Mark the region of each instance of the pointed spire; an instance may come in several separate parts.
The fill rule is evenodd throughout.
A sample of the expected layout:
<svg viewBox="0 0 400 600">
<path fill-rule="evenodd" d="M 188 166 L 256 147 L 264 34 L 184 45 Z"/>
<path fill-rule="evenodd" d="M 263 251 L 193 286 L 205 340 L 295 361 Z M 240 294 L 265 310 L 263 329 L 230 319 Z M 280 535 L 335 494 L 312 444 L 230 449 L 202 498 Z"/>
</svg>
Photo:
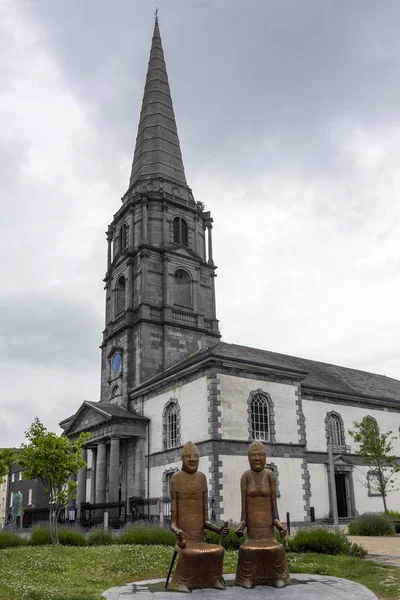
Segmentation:
<svg viewBox="0 0 400 600">
<path fill-rule="evenodd" d="M 154 30 L 141 112 L 130 180 L 130 187 L 140 180 L 148 180 L 160 177 L 182 185 L 187 186 L 169 85 L 158 22 L 158 15 L 156 12 Z"/>
</svg>

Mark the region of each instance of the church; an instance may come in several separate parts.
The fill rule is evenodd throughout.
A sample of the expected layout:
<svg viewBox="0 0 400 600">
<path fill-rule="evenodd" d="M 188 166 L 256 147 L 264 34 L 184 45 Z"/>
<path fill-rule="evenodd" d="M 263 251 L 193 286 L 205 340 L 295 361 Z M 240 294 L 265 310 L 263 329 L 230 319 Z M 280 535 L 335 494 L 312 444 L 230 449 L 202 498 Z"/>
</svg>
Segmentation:
<svg viewBox="0 0 400 600">
<path fill-rule="evenodd" d="M 72 440 L 83 431 L 91 432 L 85 452 L 87 467 L 78 473 L 77 512 L 82 519 L 86 509 L 116 510 L 130 518 L 168 516 L 170 479 L 180 467 L 182 445 L 189 440 L 197 444 L 200 456 L 199 469 L 207 475 L 211 518 L 221 520 L 240 521 L 240 476 L 248 467 L 247 448 L 252 440 L 262 440 L 267 450 L 267 466 L 275 472 L 281 520 L 289 513 L 291 522 L 302 523 L 332 517 L 332 497 L 336 494 L 339 517 L 350 518 L 367 511 L 382 511 L 383 505 L 372 484 L 374 473 L 365 468 L 347 431 L 365 415 L 376 420 L 382 430 L 400 431 L 400 381 L 379 375 L 221 341 L 215 301 L 215 266 L 212 241 L 212 216 L 194 196 L 186 180 L 160 33 L 156 18 L 128 191 L 107 230 L 107 255 L 105 325 L 101 347 L 101 401 L 83 403 L 74 415 L 59 424 Z M 333 442 L 335 492 L 330 488 L 330 468 L 328 458 L 328 438 Z M 399 509 L 400 491 L 388 494 L 388 508 Z M 400 457 L 400 440 L 396 440 L 395 454 Z"/>
</svg>

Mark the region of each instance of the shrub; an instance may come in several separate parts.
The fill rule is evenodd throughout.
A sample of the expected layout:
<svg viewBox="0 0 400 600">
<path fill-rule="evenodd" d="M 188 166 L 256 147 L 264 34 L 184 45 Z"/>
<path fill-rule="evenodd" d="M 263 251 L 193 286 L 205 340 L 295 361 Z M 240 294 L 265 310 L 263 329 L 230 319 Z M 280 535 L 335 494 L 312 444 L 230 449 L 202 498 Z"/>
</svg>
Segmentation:
<svg viewBox="0 0 400 600">
<path fill-rule="evenodd" d="M 223 545 L 226 550 L 235 550 L 239 549 L 240 545 L 247 539 L 245 535 L 240 538 L 235 534 L 236 527 L 234 527 L 229 529 L 229 534 L 224 538 Z M 206 537 L 209 542 L 213 544 L 219 544 L 220 536 L 218 533 L 212 532 L 206 530 Z"/>
<path fill-rule="evenodd" d="M 400 520 L 400 511 L 397 511 L 389 510 L 387 514 L 390 520 L 391 519 L 395 519 Z M 400 533 L 400 523 L 394 523 L 394 528 L 396 533 Z"/>
<path fill-rule="evenodd" d="M 114 543 L 114 539 L 112 534 L 101 529 L 97 529 L 90 532 L 90 533 L 87 537 L 87 542 L 89 546 L 110 545 Z"/>
<path fill-rule="evenodd" d="M 297 553 L 315 553 L 333 555 L 337 555 L 342 554 L 354 556 L 363 557 L 367 554 L 366 550 L 357 544 L 353 544 L 342 535 L 323 528 L 317 528 L 309 530 L 301 529 L 293 537 L 286 540 L 286 551 Z"/>
<path fill-rule="evenodd" d="M 86 546 L 86 539 L 84 535 L 78 530 L 70 527 L 62 527 L 59 531 L 59 544 L 66 546 Z"/>
<path fill-rule="evenodd" d="M 30 537 L 29 545 L 35 546 L 51 544 L 51 540 L 50 533 L 48 526 L 35 526 L 37 527 L 32 527 Z"/>
<path fill-rule="evenodd" d="M 10 531 L 0 531 L 0 549 L 12 547 L 17 547 L 26 545 L 26 539 L 14 532 Z"/>
<path fill-rule="evenodd" d="M 377 536 L 394 535 L 394 527 L 386 515 L 375 513 L 365 513 L 350 522 L 348 526 L 348 532 L 350 535 L 367 536 Z"/>
<path fill-rule="evenodd" d="M 175 536 L 171 530 L 166 527 L 158 525 L 152 525 L 145 523 L 139 523 L 141 524 L 126 527 L 115 540 L 115 543 L 120 544 L 158 545 L 174 546 L 175 542 Z"/>
</svg>

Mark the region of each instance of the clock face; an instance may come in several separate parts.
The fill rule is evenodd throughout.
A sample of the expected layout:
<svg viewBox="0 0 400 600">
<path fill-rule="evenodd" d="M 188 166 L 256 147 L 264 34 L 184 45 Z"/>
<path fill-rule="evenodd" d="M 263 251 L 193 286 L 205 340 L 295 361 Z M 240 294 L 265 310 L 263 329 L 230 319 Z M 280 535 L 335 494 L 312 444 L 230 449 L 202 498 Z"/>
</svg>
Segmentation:
<svg viewBox="0 0 400 600">
<path fill-rule="evenodd" d="M 112 369 L 112 372 L 115 374 L 119 372 L 121 368 L 121 355 L 118 353 L 117 353 L 113 356 L 111 365 Z"/>
</svg>

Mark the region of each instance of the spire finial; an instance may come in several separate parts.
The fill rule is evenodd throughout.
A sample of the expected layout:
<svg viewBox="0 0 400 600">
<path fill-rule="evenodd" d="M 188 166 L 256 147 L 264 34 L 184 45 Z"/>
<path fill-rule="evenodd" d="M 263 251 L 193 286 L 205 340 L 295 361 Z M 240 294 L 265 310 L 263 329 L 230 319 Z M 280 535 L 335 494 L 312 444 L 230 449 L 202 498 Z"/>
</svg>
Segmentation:
<svg viewBox="0 0 400 600">
<path fill-rule="evenodd" d="M 155 24 L 158 24 L 158 12 L 159 10 L 157 6 L 156 7 L 155 14 L 154 19 L 155 17 Z"/>
</svg>

